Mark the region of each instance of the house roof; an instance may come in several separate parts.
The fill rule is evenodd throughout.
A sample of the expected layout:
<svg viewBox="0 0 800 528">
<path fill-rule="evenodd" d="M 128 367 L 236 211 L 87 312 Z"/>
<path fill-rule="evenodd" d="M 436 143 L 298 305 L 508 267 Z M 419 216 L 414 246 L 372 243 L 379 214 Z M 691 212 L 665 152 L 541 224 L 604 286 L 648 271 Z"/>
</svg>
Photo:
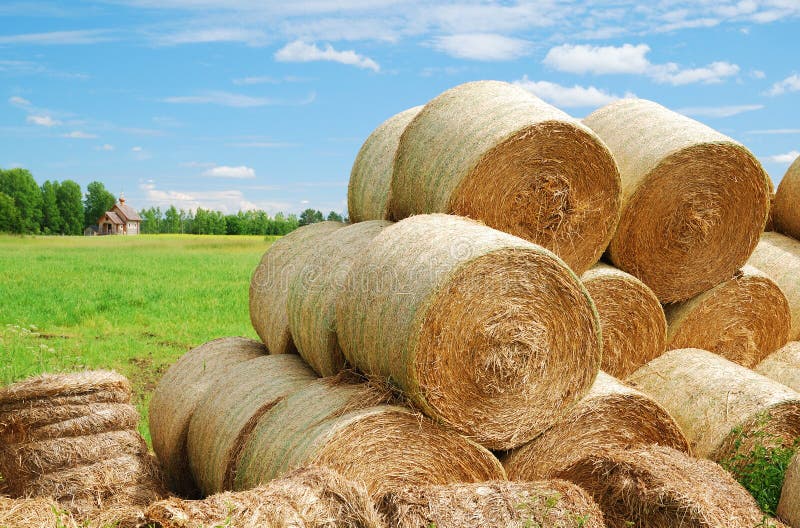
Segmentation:
<svg viewBox="0 0 800 528">
<path fill-rule="evenodd" d="M 113 224 L 124 224 L 125 222 L 113 211 L 109 211 L 105 213 L 105 215 Z"/>
<path fill-rule="evenodd" d="M 129 221 L 141 221 L 141 217 L 139 216 L 134 208 L 128 205 L 123 202 L 119 202 L 121 203 L 116 204 L 114 208 L 118 210 L 122 217 L 123 217 Z"/>
</svg>

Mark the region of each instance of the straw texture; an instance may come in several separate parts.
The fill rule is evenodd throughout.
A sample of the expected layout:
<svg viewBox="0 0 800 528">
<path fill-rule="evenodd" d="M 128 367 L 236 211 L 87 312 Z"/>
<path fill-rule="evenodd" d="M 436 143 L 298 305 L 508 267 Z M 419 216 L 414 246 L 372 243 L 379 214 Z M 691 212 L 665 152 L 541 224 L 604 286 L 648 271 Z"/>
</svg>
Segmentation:
<svg viewBox="0 0 800 528">
<path fill-rule="evenodd" d="M 536 482 L 493 482 L 415 487 L 388 493 L 381 499 L 379 508 L 392 528 L 428 528 L 433 526 L 452 528 L 508 528 L 512 527 L 585 528 L 604 528 L 603 515 L 591 497 L 580 488 L 568 482 L 557 480 Z"/>
<path fill-rule="evenodd" d="M 208 495 L 232 489 L 237 460 L 258 420 L 283 398 L 318 378 L 298 356 L 283 354 L 256 358 L 231 367 L 210 386 L 205 397 L 198 403 L 189 425 L 187 443 L 189 462 L 194 478 L 203 494 Z"/>
<path fill-rule="evenodd" d="M 610 152 L 595 134 L 576 120 L 520 87 L 497 81 L 478 81 L 460 85 L 443 93 L 428 103 L 409 124 L 401 137 L 394 164 L 390 205 L 394 220 L 422 213 L 448 213 L 478 219 L 490 226 L 537 243 L 555 252 L 579 274 L 597 262 L 612 236 L 619 217 L 620 193 L 619 173 Z"/>
<path fill-rule="evenodd" d="M 502 466 L 490 452 L 404 408 L 381 404 L 389 395 L 366 384 L 349 383 L 339 378 L 325 378 L 314 382 L 284 399 L 263 416 L 254 429 L 243 451 L 235 478 L 235 490 L 248 489 L 306 465 L 323 465 L 338 471 L 345 477 L 365 484 L 370 493 L 376 494 L 399 486 L 486 480 L 506 478 Z"/>
<path fill-rule="evenodd" d="M 418 215 L 393 224 L 376 237 L 352 268 L 337 307 L 337 327 L 340 345 L 349 362 L 366 374 L 387 378 L 430 417 L 453 427 L 490 449 L 507 449 L 525 443 L 552 424 L 561 414 L 588 391 L 600 367 L 601 341 L 599 322 L 591 299 L 577 277 L 553 253 L 524 240 L 459 217 L 444 215 Z"/>
<path fill-rule="evenodd" d="M 422 110 L 423 106 L 416 106 L 392 116 L 372 132 L 359 150 L 352 168 L 348 188 L 348 213 L 351 222 L 355 223 L 370 220 L 390 220 L 389 201 L 394 161 L 401 135 L 413 118 Z"/>
<path fill-rule="evenodd" d="M 800 526 L 800 451 L 793 459 L 786 473 L 780 501 L 777 511 L 778 516 L 793 527 Z"/>
<path fill-rule="evenodd" d="M 773 210 L 773 216 L 774 230 L 800 241 L 800 157 L 798 157 L 789 168 L 780 183 L 776 192 Z"/>
<path fill-rule="evenodd" d="M 667 409 L 680 426 L 690 443 L 694 454 L 717 461 L 727 460 L 752 448 L 752 441 L 760 438 L 769 443 L 775 442 L 790 448 L 800 435 L 800 394 L 783 385 L 712 353 L 696 349 L 672 350 L 649 363 L 630 376 L 627 381 L 652 397 Z"/>
<path fill-rule="evenodd" d="M 776 196 L 775 192 L 771 192 L 770 196 L 769 207 L 769 212 L 767 220 L 764 231 L 767 232 L 775 231 L 774 226 L 774 211 L 775 207 L 774 207 Z"/>
<path fill-rule="evenodd" d="M 220 526 L 228 526 L 239 528 L 383 528 L 383 523 L 363 485 L 345 479 L 333 471 L 318 466 L 296 470 L 285 477 L 247 491 L 221 493 L 200 501 L 184 501 L 174 498 L 152 504 L 146 514 L 148 521 L 157 523 L 163 528 L 190 528 Z"/>
<path fill-rule="evenodd" d="M 800 278 L 800 241 L 785 236 L 774 232 L 769 232 L 763 234 L 748 263 L 767 275 L 779 286 L 788 300 L 791 312 L 792 320 L 789 336 L 789 340 L 800 340 Z"/>
<path fill-rule="evenodd" d="M 651 446 L 620 450 L 604 450 L 584 458 L 561 473 L 561 477 L 573 482 L 590 493 L 603 511 L 606 524 L 611 528 L 627 528 L 631 526 L 654 528 L 752 528 L 758 526 L 775 526 L 775 522 L 765 517 L 752 497 L 724 470 L 713 462 L 695 459 L 677 450 L 660 446 Z"/>
<path fill-rule="evenodd" d="M 21 381 L 5 387 L 0 388 L 0 412 L 35 406 L 46 403 L 50 406 L 66 404 L 61 402 L 70 397 L 79 402 L 122 403 L 129 403 L 131 395 L 131 387 L 127 379 L 118 373 L 110 371 L 97 370 L 65 374 L 44 374 Z M 101 398 L 91 398 L 97 393 Z"/>
<path fill-rule="evenodd" d="M 600 372 L 590 392 L 557 423 L 531 442 L 510 452 L 502 461 L 510 480 L 535 480 L 553 478 L 561 471 L 585 457 L 593 454 L 604 448 L 624 449 L 653 444 L 661 445 L 688 452 L 689 444 L 682 431 L 665 409 L 648 396 L 626 385 L 604 372 Z"/>
<path fill-rule="evenodd" d="M 781 383 L 800 393 L 800 342 L 793 341 L 771 354 L 756 366 L 754 370 L 758 373 Z"/>
<path fill-rule="evenodd" d="M 345 290 L 345 281 L 354 262 L 366 250 L 368 243 L 391 223 L 380 219 L 354 224 L 334 231 L 326 238 L 318 242 L 314 251 L 315 257 L 309 261 L 291 282 L 287 302 L 288 319 L 294 343 L 300 356 L 321 376 L 332 376 L 345 368 L 345 360 L 337 340 L 335 308 L 339 297 Z"/>
<path fill-rule="evenodd" d="M 144 526 L 144 514 L 139 508 L 119 506 L 115 507 L 111 510 L 98 512 L 87 518 L 77 518 L 56 502 L 49 498 L 9 499 L 0 497 L 0 527 L 7 528 L 139 528 Z"/>
<path fill-rule="evenodd" d="M 732 278 L 685 302 L 669 305 L 665 308 L 668 324 L 667 349 L 697 348 L 713 352 L 741 365 L 751 368 L 787 342 L 791 324 L 791 314 L 788 301 L 778 286 L 768 276 L 751 266 L 746 266 Z"/>
<path fill-rule="evenodd" d="M 249 308 L 252 325 L 271 354 L 292 353 L 296 351 L 290 332 L 287 309 L 287 301 L 290 284 L 297 274 L 301 273 L 307 261 L 314 261 L 318 244 L 336 230 L 346 225 L 339 222 L 320 222 L 301 227 L 275 241 L 264 254 L 251 279 L 249 294 Z"/>
<path fill-rule="evenodd" d="M 139 421 L 139 413 L 135 407 L 126 403 L 90 403 L 83 405 L 48 406 L 45 399 L 35 406 L 9 411 L 0 411 L 0 439 L 8 443 L 20 443 L 101 433 L 117 430 L 136 429 Z"/>
<path fill-rule="evenodd" d="M 757 243 L 767 218 L 769 193 L 768 177 L 758 161 L 745 147 L 719 132 L 650 101 L 635 99 L 615 102 L 592 113 L 583 121 L 608 145 L 618 165 L 622 181 L 622 216 L 607 253 L 615 266 L 638 277 L 665 303 L 687 300 L 729 278 L 743 265 Z"/>
<path fill-rule="evenodd" d="M 149 406 L 149 422 L 153 448 L 163 466 L 170 489 L 181 495 L 193 497 L 199 494 L 188 465 L 187 440 L 190 421 L 198 403 L 218 378 L 225 374 L 226 370 L 239 363 L 265 355 L 268 351 L 261 343 L 247 338 L 237 337 L 218 339 L 194 348 L 179 359 L 164 375 L 155 390 Z"/>
<path fill-rule="evenodd" d="M 599 315 L 603 341 L 603 352 L 601 369 L 613 376 L 624 377 L 631 373 L 641 366 L 664 352 L 667 326 L 664 311 L 655 294 L 643 283 L 633 276 L 606 264 L 599 263 L 582 275 L 581 280 L 595 303 Z"/>
</svg>

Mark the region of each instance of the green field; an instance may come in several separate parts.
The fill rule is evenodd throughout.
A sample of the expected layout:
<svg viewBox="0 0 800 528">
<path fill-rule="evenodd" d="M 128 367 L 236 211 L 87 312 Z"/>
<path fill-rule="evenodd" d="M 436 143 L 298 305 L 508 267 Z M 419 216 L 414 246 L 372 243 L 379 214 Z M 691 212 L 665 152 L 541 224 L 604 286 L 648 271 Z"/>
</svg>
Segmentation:
<svg viewBox="0 0 800 528">
<path fill-rule="evenodd" d="M 147 407 L 152 391 L 166 368 L 190 348 L 221 336 L 256 336 L 250 324 L 248 312 L 248 291 L 250 276 L 270 242 L 263 237 L 174 235 L 144 235 L 135 237 L 28 237 L 0 236 L 0 386 L 40 373 L 102 368 L 114 369 L 130 378 L 134 388 L 136 403 L 143 416 L 140 429 L 149 442 L 147 426 Z"/>
</svg>

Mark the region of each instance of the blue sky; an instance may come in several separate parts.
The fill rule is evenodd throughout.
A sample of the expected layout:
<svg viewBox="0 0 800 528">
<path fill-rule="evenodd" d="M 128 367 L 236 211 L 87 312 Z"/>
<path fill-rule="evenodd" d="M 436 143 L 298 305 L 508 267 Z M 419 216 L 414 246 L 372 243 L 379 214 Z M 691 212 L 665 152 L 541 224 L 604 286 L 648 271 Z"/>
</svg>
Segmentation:
<svg viewBox="0 0 800 528">
<path fill-rule="evenodd" d="M 516 82 L 578 118 L 613 99 L 630 95 L 651 99 L 704 122 L 747 145 L 777 183 L 800 149 L 800 0 L 666 0 L 652 1 L 551 0 L 528 2 L 309 0 L 274 2 L 267 0 L 120 0 L 73 2 L 3 0 L 0 4 L 0 167 L 22 166 L 30 169 L 39 183 L 47 179 L 101 180 L 116 194 L 123 191 L 134 206 L 208 207 L 230 212 L 251 207 L 294 213 L 308 207 L 344 212 L 350 166 L 363 140 L 380 122 L 403 109 L 424 103 L 449 87 L 474 79 L 495 79 Z"/>
</svg>

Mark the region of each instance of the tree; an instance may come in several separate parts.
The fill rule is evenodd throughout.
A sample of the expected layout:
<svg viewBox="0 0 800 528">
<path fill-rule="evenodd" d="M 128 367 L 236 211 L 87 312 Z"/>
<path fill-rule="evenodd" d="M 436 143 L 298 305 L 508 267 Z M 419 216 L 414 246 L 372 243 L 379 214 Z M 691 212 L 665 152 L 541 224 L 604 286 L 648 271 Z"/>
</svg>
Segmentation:
<svg viewBox="0 0 800 528">
<path fill-rule="evenodd" d="M 299 225 L 302 226 L 320 222 L 324 220 L 323 214 L 319 211 L 310 208 L 303 211 L 300 216 L 299 221 Z"/>
<path fill-rule="evenodd" d="M 7 232 L 11 233 L 15 232 L 19 232 L 19 214 L 14 201 L 11 197 L 0 191 L 0 232 Z"/>
<path fill-rule="evenodd" d="M 330 211 L 327 217 L 327 221 L 332 221 L 343 222 L 343 216 L 333 211 Z"/>
<path fill-rule="evenodd" d="M 179 212 L 173 204 L 166 211 L 164 217 L 164 221 L 161 227 L 163 233 L 181 233 L 181 221 Z"/>
<path fill-rule="evenodd" d="M 101 182 L 94 181 L 87 185 L 87 190 L 85 202 L 85 213 L 84 226 L 87 227 L 93 225 L 97 225 L 98 221 L 103 214 L 111 209 L 116 204 L 116 198 L 105 187 Z"/>
<path fill-rule="evenodd" d="M 79 184 L 71 180 L 64 180 L 59 186 L 57 190 L 57 200 L 59 212 L 62 220 L 62 234 L 69 235 L 81 235 L 83 232 L 84 218 L 84 209 L 82 201 L 81 189 Z"/>
<path fill-rule="evenodd" d="M 42 217 L 42 192 L 29 171 L 19 168 L 5 170 L 0 170 L 0 191 L 13 199 L 18 214 L 18 218 L 14 231 L 20 233 L 39 233 Z"/>
<path fill-rule="evenodd" d="M 49 180 L 44 182 L 41 188 L 42 196 L 42 221 L 41 225 L 43 234 L 62 234 L 63 222 L 58 205 L 58 199 L 57 197 L 60 186 L 58 182 Z"/>
</svg>

